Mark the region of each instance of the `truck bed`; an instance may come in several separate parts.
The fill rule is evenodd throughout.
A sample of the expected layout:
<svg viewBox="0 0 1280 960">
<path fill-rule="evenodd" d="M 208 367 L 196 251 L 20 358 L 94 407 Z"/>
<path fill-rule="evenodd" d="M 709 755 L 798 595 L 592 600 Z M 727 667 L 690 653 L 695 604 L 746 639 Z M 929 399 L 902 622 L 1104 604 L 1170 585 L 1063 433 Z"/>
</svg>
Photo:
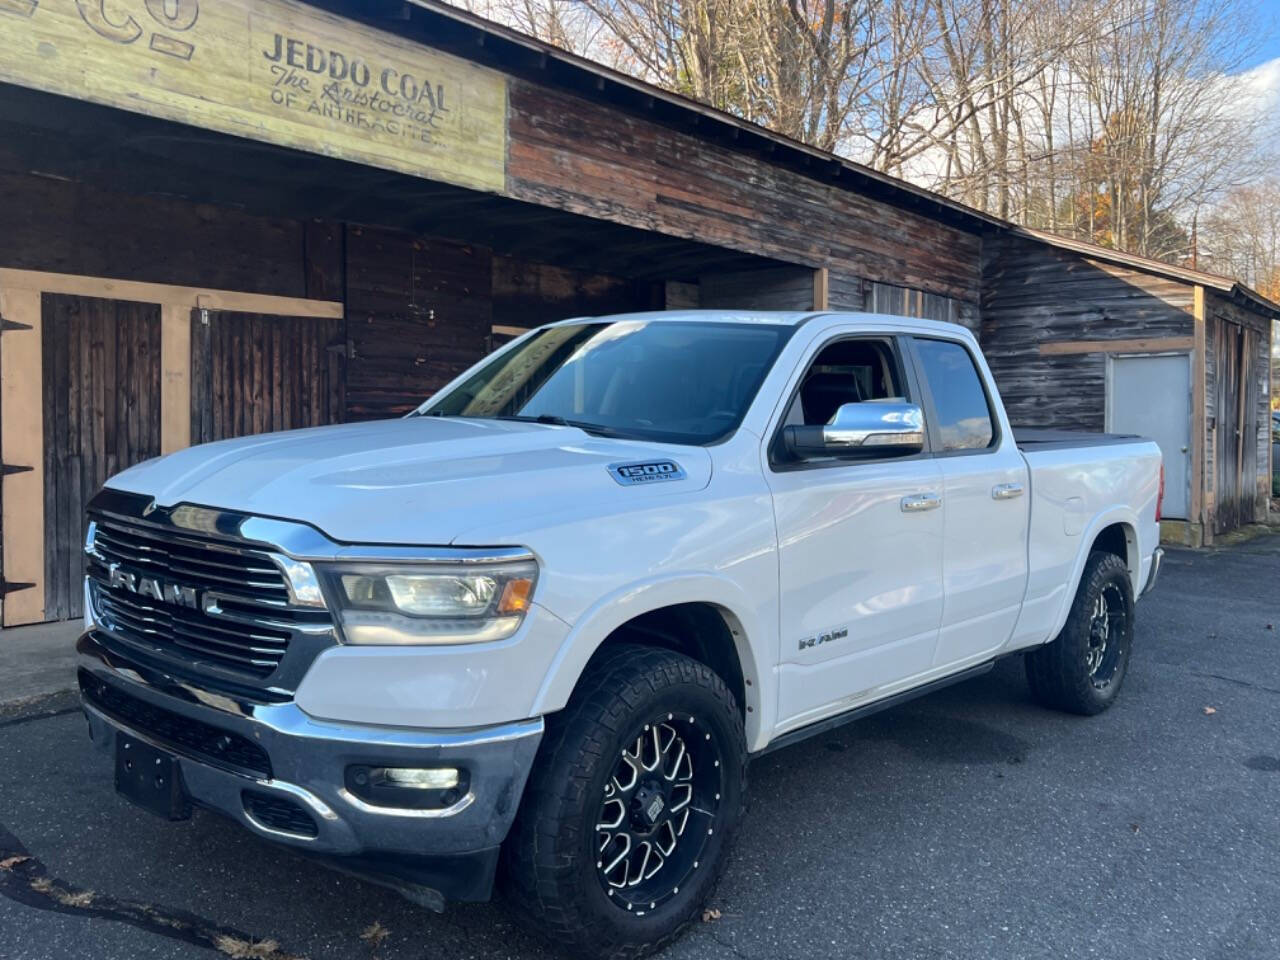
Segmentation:
<svg viewBox="0 0 1280 960">
<path fill-rule="evenodd" d="M 1128 434 L 1117 434 L 1044 428 L 1034 428 L 1013 426 L 1012 430 L 1017 447 L 1024 452 L 1071 448 L 1099 447 L 1144 440 L 1141 436 Z"/>
</svg>

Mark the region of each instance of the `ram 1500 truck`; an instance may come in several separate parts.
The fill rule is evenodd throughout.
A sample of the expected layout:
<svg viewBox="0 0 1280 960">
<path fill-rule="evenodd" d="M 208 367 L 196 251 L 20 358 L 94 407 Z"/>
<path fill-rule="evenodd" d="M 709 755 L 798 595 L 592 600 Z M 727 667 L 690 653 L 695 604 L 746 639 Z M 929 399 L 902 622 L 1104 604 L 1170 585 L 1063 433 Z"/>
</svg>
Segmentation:
<svg viewBox="0 0 1280 960">
<path fill-rule="evenodd" d="M 228 816 L 257 834 L 391 884 L 425 905 L 486 897 L 501 879 L 512 907 L 572 952 L 630 958 L 668 942 L 695 916 L 716 882 L 741 811 L 748 758 L 981 671 L 1011 653 L 1024 656 L 1031 695 L 1054 709 L 1096 715 L 1115 700 L 1130 661 L 1136 600 L 1156 582 L 1162 469 L 1158 446 L 1142 438 L 1013 430 L 974 337 L 960 326 L 866 314 L 691 311 L 566 320 L 530 331 L 481 361 L 404 418 L 211 442 L 144 463 L 115 476 L 89 505 L 85 631 L 78 643 L 81 691 L 93 738 L 112 757 L 116 790 L 164 817 L 183 819 L 194 804 Z"/>
</svg>

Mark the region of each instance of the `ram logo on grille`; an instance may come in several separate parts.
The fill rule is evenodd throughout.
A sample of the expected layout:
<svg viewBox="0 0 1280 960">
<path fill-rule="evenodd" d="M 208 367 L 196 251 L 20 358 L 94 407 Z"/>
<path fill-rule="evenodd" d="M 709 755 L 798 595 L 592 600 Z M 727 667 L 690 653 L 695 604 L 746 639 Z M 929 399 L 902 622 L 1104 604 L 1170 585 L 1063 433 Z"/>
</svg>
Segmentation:
<svg viewBox="0 0 1280 960">
<path fill-rule="evenodd" d="M 179 584 L 167 583 L 159 579 L 125 570 L 117 563 L 111 563 L 108 567 L 108 583 L 113 588 L 120 588 L 135 594 L 193 609 L 199 609 L 199 595 L 196 588 Z"/>
</svg>

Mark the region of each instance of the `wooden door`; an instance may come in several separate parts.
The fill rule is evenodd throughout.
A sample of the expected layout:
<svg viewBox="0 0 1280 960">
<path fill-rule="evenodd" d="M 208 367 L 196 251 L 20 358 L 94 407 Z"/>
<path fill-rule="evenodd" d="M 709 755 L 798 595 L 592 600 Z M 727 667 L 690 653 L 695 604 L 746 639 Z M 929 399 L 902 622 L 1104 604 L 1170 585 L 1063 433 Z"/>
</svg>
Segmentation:
<svg viewBox="0 0 1280 960">
<path fill-rule="evenodd" d="M 343 319 L 300 317 L 196 309 L 191 314 L 191 440 L 192 444 L 261 433 L 341 422 L 344 418 L 346 344 Z"/>
<path fill-rule="evenodd" d="M 161 453 L 160 381 L 161 357 L 161 309 L 154 304 L 45 293 L 42 297 L 42 371 L 44 455 L 45 619 L 67 619 L 82 616 L 84 512 L 85 503 L 112 474 Z"/>
<path fill-rule="evenodd" d="M 1215 533 L 1223 533 L 1255 519 L 1256 457 L 1256 385 L 1250 375 L 1250 359 L 1256 349 L 1253 338 L 1257 335 L 1238 324 L 1218 318 L 1216 325 L 1216 385 L 1214 467 L 1217 486 L 1213 528 Z"/>
</svg>

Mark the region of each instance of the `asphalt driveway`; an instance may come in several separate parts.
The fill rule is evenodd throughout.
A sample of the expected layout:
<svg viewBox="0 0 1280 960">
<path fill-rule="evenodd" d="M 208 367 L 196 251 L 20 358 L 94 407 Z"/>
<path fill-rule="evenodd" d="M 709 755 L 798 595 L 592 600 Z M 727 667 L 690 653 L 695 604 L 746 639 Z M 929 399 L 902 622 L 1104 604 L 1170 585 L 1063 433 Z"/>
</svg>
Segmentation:
<svg viewBox="0 0 1280 960">
<path fill-rule="evenodd" d="M 668 953 L 668 957 L 811 958 L 1267 958 L 1280 957 L 1280 541 L 1275 536 L 1216 553 L 1170 552 L 1158 592 L 1140 605 L 1136 649 L 1126 691 L 1114 710 L 1091 721 L 1049 713 L 1031 704 L 1018 661 L 1006 661 L 990 674 L 769 757 L 751 766 L 750 808 L 713 913 Z M 0 958 L 23 958 L 257 957 L 262 958 L 537 958 L 555 955 L 517 930 L 497 905 L 466 905 L 440 916 L 421 911 L 387 890 L 313 865 L 207 813 L 173 826 L 134 809 L 111 792 L 109 769 L 88 744 L 83 718 L 68 704 L 54 701 L 35 714 L 0 720 Z"/>
</svg>

